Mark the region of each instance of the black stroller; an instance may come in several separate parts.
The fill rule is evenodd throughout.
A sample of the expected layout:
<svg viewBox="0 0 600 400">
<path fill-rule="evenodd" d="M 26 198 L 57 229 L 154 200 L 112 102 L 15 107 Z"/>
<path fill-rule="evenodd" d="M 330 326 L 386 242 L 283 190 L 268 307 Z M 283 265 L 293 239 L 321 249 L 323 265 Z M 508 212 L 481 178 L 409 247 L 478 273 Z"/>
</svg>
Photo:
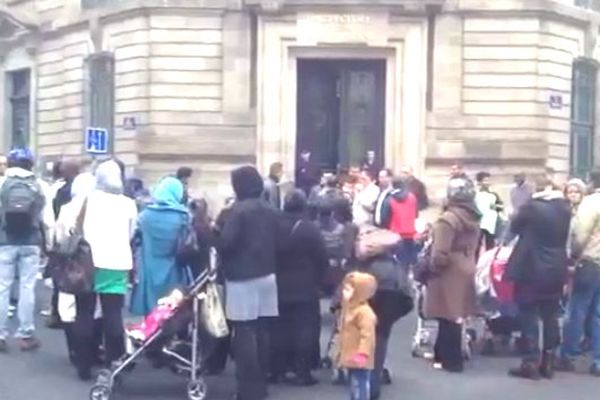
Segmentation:
<svg viewBox="0 0 600 400">
<path fill-rule="evenodd" d="M 204 367 L 205 359 L 200 341 L 202 333 L 200 315 L 201 294 L 205 292 L 207 285 L 213 281 L 213 273 L 208 269 L 201 273 L 188 289 L 187 293 L 175 309 L 170 317 L 162 323 L 159 329 L 145 340 L 141 340 L 126 332 L 127 351 L 123 358 L 109 369 L 100 371 L 95 384 L 90 391 L 89 400 L 111 400 L 114 388 L 123 372 L 132 370 L 137 360 L 143 353 L 155 363 L 159 362 L 161 366 L 168 366 L 172 372 L 179 374 L 189 374 L 187 393 L 189 400 L 205 400 L 207 396 L 207 386 L 203 376 L 206 372 Z M 190 337 L 189 341 L 175 339 L 186 327 Z"/>
</svg>

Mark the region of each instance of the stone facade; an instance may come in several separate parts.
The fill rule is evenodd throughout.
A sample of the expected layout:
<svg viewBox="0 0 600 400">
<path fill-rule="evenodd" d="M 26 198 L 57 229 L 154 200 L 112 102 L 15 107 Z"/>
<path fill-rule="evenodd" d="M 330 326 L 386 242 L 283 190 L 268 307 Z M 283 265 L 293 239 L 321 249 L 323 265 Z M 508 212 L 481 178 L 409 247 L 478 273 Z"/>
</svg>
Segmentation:
<svg viewBox="0 0 600 400">
<path fill-rule="evenodd" d="M 573 0 L 330 0 L 233 0 L 121 1 L 112 6 L 82 10 L 79 0 L 6 0 L 0 11 L 0 91 L 6 93 L 6 73 L 25 68 L 32 70 L 30 140 L 42 157 L 75 156 L 83 153 L 83 132 L 89 121 L 89 56 L 102 51 L 114 55 L 114 151 L 137 174 L 151 181 L 183 164 L 194 167 L 200 192 L 215 200 L 227 195 L 228 173 L 235 164 L 256 163 L 263 172 L 272 161 L 284 161 L 290 172 L 295 162 L 297 75 L 295 60 L 306 58 L 386 59 L 385 124 L 386 164 L 395 169 L 409 163 L 434 184 L 443 182 L 449 164 L 461 160 L 469 170 L 487 169 L 507 180 L 515 171 L 553 167 L 563 177 L 569 173 L 571 118 L 572 64 L 580 57 L 595 59 L 600 13 L 575 7 Z M 9 132 L 11 107 L 7 96 L 0 100 L 0 118 Z M 5 149 L 11 145 L 7 133 L 0 140 Z M 549 99 L 559 97 L 560 105 L 550 106 Z M 135 127 L 127 126 L 127 119 L 136 121 Z"/>
</svg>

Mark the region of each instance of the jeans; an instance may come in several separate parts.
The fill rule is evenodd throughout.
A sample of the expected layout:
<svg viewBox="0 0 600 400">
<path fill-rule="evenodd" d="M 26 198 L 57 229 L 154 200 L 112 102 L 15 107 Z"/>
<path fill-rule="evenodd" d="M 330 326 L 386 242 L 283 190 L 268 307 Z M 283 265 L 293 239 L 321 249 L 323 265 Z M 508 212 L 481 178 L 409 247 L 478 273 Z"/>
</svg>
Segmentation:
<svg viewBox="0 0 600 400">
<path fill-rule="evenodd" d="M 19 338 L 28 338 L 33 336 L 35 330 L 34 319 L 35 295 L 35 286 L 40 263 L 40 247 L 27 245 L 19 246 L 8 246 L 0 246 L 0 339 L 6 339 L 8 335 L 7 325 L 8 310 L 11 290 L 16 274 L 19 278 L 18 314 L 19 322 L 19 326 L 15 336 Z"/>
<path fill-rule="evenodd" d="M 553 351 L 557 349 L 560 344 L 560 337 L 559 316 L 560 308 L 559 299 L 553 300 L 545 300 L 519 305 L 519 316 L 522 333 L 522 337 L 525 339 L 524 360 L 529 361 L 538 362 L 540 357 L 540 346 L 539 342 L 540 336 L 538 319 L 542 320 L 542 351 Z"/>
<path fill-rule="evenodd" d="M 350 390 L 350 400 L 370 400 L 370 391 L 371 371 L 363 369 L 351 369 L 348 371 L 348 375 Z"/>
<path fill-rule="evenodd" d="M 573 358 L 580 354 L 580 342 L 584 332 L 584 326 L 587 314 L 591 312 L 591 342 L 592 354 L 595 365 L 600 367 L 600 302 L 594 301 L 600 294 L 600 286 L 596 287 L 592 287 L 588 290 L 574 290 L 570 300 L 567 318 L 563 331 L 564 341 L 561 351 L 561 356 L 565 358 Z"/>
</svg>

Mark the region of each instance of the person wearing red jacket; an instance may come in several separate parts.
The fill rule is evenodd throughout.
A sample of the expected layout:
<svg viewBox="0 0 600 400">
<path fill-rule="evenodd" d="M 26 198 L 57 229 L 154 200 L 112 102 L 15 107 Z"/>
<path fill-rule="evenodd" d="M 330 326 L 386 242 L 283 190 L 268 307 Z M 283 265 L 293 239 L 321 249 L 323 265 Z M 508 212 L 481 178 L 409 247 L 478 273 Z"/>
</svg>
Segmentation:
<svg viewBox="0 0 600 400">
<path fill-rule="evenodd" d="M 403 240 L 397 255 L 402 264 L 407 265 L 414 264 L 416 256 L 416 248 L 415 241 L 417 234 L 415 223 L 418 216 L 418 202 L 416 196 L 410 192 L 404 180 L 400 179 L 395 179 L 393 183 L 393 189 L 382 208 L 382 227 L 398 234 Z"/>
</svg>

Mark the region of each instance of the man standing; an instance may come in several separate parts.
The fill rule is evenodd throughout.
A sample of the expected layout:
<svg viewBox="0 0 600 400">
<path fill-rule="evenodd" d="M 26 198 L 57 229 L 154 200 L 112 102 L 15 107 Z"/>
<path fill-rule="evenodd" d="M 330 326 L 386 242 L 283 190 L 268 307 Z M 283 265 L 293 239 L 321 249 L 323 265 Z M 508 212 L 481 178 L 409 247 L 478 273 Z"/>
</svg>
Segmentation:
<svg viewBox="0 0 600 400">
<path fill-rule="evenodd" d="M 408 166 L 404 166 L 400 172 L 402 180 L 404 181 L 407 186 L 408 190 L 416 197 L 418 204 L 419 211 L 426 209 L 429 205 L 429 201 L 425 184 L 420 180 L 414 176 L 414 172 L 412 167 Z"/>
<path fill-rule="evenodd" d="M 418 216 L 418 206 L 416 196 L 408 190 L 405 180 L 399 179 L 395 179 L 393 183 L 393 189 L 390 194 L 388 200 L 384 203 L 382 211 L 382 227 L 398 234 L 402 239 L 401 245 L 397 254 L 398 258 L 403 265 L 408 267 L 416 262 L 416 247 L 415 242 L 416 232 L 415 223 Z"/>
<path fill-rule="evenodd" d="M 547 179 L 540 177 L 536 183 L 536 191 L 531 200 L 521 206 L 511 222 L 511 230 L 520 237 L 509 259 L 507 269 L 507 278 L 515 283 L 515 300 L 518 305 L 524 348 L 524 356 L 520 367 L 510 370 L 511 376 L 529 379 L 538 379 L 542 376 L 551 380 L 554 373 L 555 353 L 560 343 L 560 332 L 559 323 L 560 301 L 567 278 L 567 253 L 566 249 L 570 226 L 571 213 L 570 208 L 561 191 L 552 190 Z M 543 334 L 543 348 L 539 346 L 539 323 L 541 319 Z"/>
<path fill-rule="evenodd" d="M 319 184 L 320 177 L 320 173 L 317 167 L 313 163 L 311 157 L 311 152 L 307 150 L 303 150 L 300 155 L 300 158 L 297 165 L 295 177 L 296 181 L 296 187 L 304 191 L 307 197 L 310 197 L 311 189 Z"/>
<path fill-rule="evenodd" d="M 376 152 L 374 150 L 371 150 L 367 151 L 366 156 L 361 167 L 362 170 L 367 170 L 370 176 L 375 176 L 379 171 L 379 167 L 377 164 L 376 156 Z"/>
<path fill-rule="evenodd" d="M 40 251 L 49 236 L 49 232 L 53 224 L 52 209 L 47 198 L 48 190 L 41 181 L 36 178 L 32 171 L 34 165 L 32 153 L 27 149 L 18 148 L 11 151 L 8 158 L 8 168 L 0 186 L 0 212 L 2 216 L 2 223 L 0 227 L 0 352 L 8 351 L 7 336 L 8 338 L 7 321 L 10 289 L 17 273 L 19 277 L 19 301 L 18 308 L 19 326 L 16 334 L 21 350 L 26 351 L 37 349 L 40 344 L 34 335 L 35 328 L 34 323 L 35 285 L 40 262 Z"/>
<path fill-rule="evenodd" d="M 533 187 L 526 181 L 526 177 L 525 173 L 521 172 L 514 176 L 514 187 L 511 189 L 510 194 L 512 210 L 512 215 L 516 215 L 521 207 L 525 204 L 530 200 L 533 193 Z"/>
<path fill-rule="evenodd" d="M 189 188 L 190 180 L 193 174 L 193 170 L 189 167 L 179 167 L 176 173 L 176 178 L 181 181 L 184 187 L 184 196 L 182 200 L 183 204 L 187 205 L 189 200 Z"/>
<path fill-rule="evenodd" d="M 478 186 L 478 190 L 475 199 L 476 205 L 482 216 L 480 221 L 481 235 L 480 245 L 482 242 L 486 251 L 495 247 L 497 231 L 496 231 L 499 220 L 499 214 L 503 209 L 503 204 L 498 194 L 491 191 L 490 186 L 491 173 L 486 172 L 480 172 L 476 174 L 476 179 Z"/>
<path fill-rule="evenodd" d="M 264 199 L 272 206 L 276 209 L 281 209 L 282 204 L 281 201 L 281 194 L 280 183 L 283 176 L 283 164 L 280 162 L 274 162 L 270 167 L 268 176 L 264 183 L 265 188 L 263 194 Z"/>
<path fill-rule="evenodd" d="M 378 179 L 378 184 L 380 191 L 379 197 L 378 197 L 375 208 L 374 221 L 376 226 L 382 227 L 383 221 L 383 211 L 386 204 L 393 189 L 392 181 L 393 183 L 393 176 L 394 178 L 392 171 L 388 169 L 384 169 L 379 172 Z"/>
<path fill-rule="evenodd" d="M 589 373 L 600 378 L 600 302 L 594 300 L 600 296 L 600 170 L 595 170 L 589 175 L 594 192 L 584 198 L 578 208 L 572 226 L 573 233 L 571 247 L 571 257 L 578 260 L 576 267 L 573 289 L 569 306 L 568 318 L 564 326 L 564 341 L 561 351 L 561 359 L 558 368 L 564 371 L 574 371 L 573 359 L 581 353 L 580 345 L 584 330 L 584 323 L 590 307 L 594 307 L 591 313 L 592 340 L 591 342 L 593 362 Z"/>
</svg>

